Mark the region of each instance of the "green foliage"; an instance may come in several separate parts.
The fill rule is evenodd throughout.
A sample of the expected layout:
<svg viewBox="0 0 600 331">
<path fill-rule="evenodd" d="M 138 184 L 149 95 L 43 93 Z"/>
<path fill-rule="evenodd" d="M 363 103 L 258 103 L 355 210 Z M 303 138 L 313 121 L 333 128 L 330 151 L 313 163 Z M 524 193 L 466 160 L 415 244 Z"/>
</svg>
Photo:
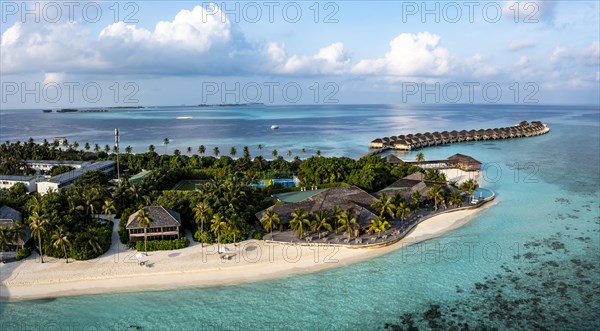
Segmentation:
<svg viewBox="0 0 600 331">
<path fill-rule="evenodd" d="M 185 236 L 183 238 L 171 240 L 156 240 L 148 241 L 146 247 L 147 245 L 147 251 L 172 250 L 175 250 L 184 248 L 189 246 L 190 242 Z M 135 247 L 137 251 L 144 251 L 144 242 L 145 241 L 141 240 L 136 242 L 136 246 Z"/>
<path fill-rule="evenodd" d="M 50 172 L 50 176 L 55 176 L 64 173 L 68 172 L 75 169 L 75 168 L 70 166 L 64 165 L 58 165 L 60 166 L 55 166 L 51 168 Z"/>
<path fill-rule="evenodd" d="M 446 178 L 444 174 L 439 172 L 437 169 L 427 169 L 425 172 L 424 178 L 426 181 L 445 182 Z"/>
<path fill-rule="evenodd" d="M 119 226 L 118 231 L 120 242 L 127 245 L 129 242 L 129 233 L 126 228 L 127 223 L 130 216 L 134 211 L 130 208 L 127 208 L 122 214 L 119 222 Z"/>
<path fill-rule="evenodd" d="M 258 230 L 254 232 L 252 236 L 252 239 L 258 240 L 262 240 L 263 238 L 264 233 L 260 230 Z"/>
<path fill-rule="evenodd" d="M 212 243 L 216 242 L 217 237 L 212 234 L 213 233 L 207 230 L 209 229 L 205 227 L 204 233 L 203 231 L 201 235 L 200 227 L 194 234 L 194 240 L 198 242 L 207 243 Z"/>
<path fill-rule="evenodd" d="M 19 248 L 16 254 L 16 260 L 18 261 L 26 258 L 30 256 L 31 254 L 31 249 L 28 247 L 24 247 L 20 249 Z"/>
</svg>

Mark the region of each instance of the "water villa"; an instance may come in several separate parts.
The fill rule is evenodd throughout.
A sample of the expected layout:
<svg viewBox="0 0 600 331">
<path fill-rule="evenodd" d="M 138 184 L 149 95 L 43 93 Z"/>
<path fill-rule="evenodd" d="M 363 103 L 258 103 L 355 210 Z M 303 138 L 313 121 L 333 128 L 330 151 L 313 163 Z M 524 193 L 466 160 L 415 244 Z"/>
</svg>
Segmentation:
<svg viewBox="0 0 600 331">
<path fill-rule="evenodd" d="M 506 139 L 522 137 L 530 137 L 544 134 L 550 131 L 547 125 L 539 121 L 533 121 L 531 122 L 523 121 L 516 125 L 511 127 L 489 129 L 453 131 L 431 132 L 402 135 L 373 139 L 368 147 L 384 150 L 392 149 L 401 150 L 409 150 L 431 146 L 458 142 L 488 140 Z"/>
</svg>

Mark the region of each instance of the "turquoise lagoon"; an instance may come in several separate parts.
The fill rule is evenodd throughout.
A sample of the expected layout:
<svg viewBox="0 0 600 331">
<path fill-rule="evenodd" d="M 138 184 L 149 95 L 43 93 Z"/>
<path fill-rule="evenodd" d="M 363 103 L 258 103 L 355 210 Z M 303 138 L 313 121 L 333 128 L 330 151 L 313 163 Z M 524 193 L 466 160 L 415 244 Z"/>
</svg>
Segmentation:
<svg viewBox="0 0 600 331">
<path fill-rule="evenodd" d="M 503 126 L 513 124 L 522 119 L 546 121 L 552 129 L 549 134 L 533 138 L 460 144 L 423 149 L 426 159 L 444 158 L 456 153 L 464 153 L 484 162 L 485 181 L 481 184 L 497 193 L 497 205 L 484 211 L 464 226 L 434 239 L 399 249 L 374 259 L 306 275 L 291 275 L 285 278 L 231 286 L 56 298 L 21 302 L 0 303 L 0 330 L 348 330 L 459 329 L 464 328 L 596 330 L 600 328 L 600 224 L 599 208 L 600 156 L 599 112 L 597 107 L 519 107 L 473 106 L 467 111 L 454 107 L 425 107 L 408 109 L 378 106 L 382 110 L 375 116 L 356 116 L 358 134 L 338 128 L 352 125 L 348 122 L 327 125 L 328 121 L 343 112 L 344 106 L 340 105 L 322 113 L 324 119 L 303 142 L 328 154 L 356 156 L 364 151 L 365 139 L 394 134 L 393 126 L 404 132 Z M 268 119 L 263 122 L 281 124 L 292 118 L 307 127 L 319 115 L 308 112 L 305 118 L 290 106 L 285 117 Z M 331 135 L 341 137 L 336 147 L 326 145 Z M 363 128 L 373 123 L 383 134 Z M 413 159 L 417 152 L 413 151 L 400 156 Z M 357 113 L 365 112 L 362 106 L 350 106 Z M 245 141 L 260 141 L 248 136 Z"/>
</svg>

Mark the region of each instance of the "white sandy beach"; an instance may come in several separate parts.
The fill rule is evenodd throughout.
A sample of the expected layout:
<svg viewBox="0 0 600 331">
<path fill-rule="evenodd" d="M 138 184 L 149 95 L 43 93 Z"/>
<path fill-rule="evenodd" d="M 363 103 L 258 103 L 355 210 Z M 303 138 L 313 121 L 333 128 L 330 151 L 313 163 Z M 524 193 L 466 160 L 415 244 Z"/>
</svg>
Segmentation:
<svg viewBox="0 0 600 331">
<path fill-rule="evenodd" d="M 194 241 L 190 247 L 181 250 L 171 251 L 150 252 L 143 260 L 152 267 L 140 266 L 136 251 L 128 249 L 120 243 L 115 230 L 112 248 L 99 258 L 89 261 L 77 261 L 66 264 L 64 259 L 44 258 L 45 263 L 39 263 L 39 256 L 34 253 L 27 260 L 0 265 L 0 299 L 5 300 L 16 300 L 114 292 L 169 289 L 175 288 L 217 286 L 256 281 L 321 270 L 345 265 L 384 254 L 396 249 L 441 235 L 466 223 L 476 214 L 493 204 L 489 203 L 478 209 L 458 211 L 436 216 L 421 223 L 408 235 L 400 241 L 387 247 L 373 248 L 316 247 L 270 244 L 261 241 L 253 240 L 242 242 L 236 248 L 232 244 L 226 245 L 230 250 L 238 253 L 230 260 L 220 260 L 216 244 L 203 247 Z"/>
</svg>

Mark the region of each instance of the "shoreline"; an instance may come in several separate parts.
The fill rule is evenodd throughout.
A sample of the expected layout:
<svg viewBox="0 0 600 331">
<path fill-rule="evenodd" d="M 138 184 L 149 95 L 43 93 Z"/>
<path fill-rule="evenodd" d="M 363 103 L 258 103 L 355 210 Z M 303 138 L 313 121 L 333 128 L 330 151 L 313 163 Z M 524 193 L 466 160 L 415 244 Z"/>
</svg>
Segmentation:
<svg viewBox="0 0 600 331">
<path fill-rule="evenodd" d="M 146 291 L 153 291 L 234 285 L 287 277 L 292 275 L 312 273 L 336 267 L 345 266 L 389 253 L 398 249 L 440 236 L 469 222 L 478 214 L 497 203 L 493 200 L 476 209 L 463 210 L 437 215 L 420 223 L 402 239 L 390 246 L 362 249 L 330 246 L 320 247 L 284 244 L 273 244 L 255 240 L 240 242 L 236 248 L 232 244 L 222 245 L 237 253 L 231 260 L 220 260 L 216 245 L 209 245 L 202 248 L 200 243 L 192 242 L 189 247 L 181 250 L 151 252 L 144 259 L 152 268 L 140 266 L 134 250 L 130 250 L 120 243 L 113 232 L 113 246 L 101 257 L 88 261 L 76 261 L 66 264 L 64 259 L 45 257 L 46 263 L 40 264 L 35 253 L 24 261 L 0 265 L 0 301 L 6 302 L 70 296 Z"/>
</svg>

